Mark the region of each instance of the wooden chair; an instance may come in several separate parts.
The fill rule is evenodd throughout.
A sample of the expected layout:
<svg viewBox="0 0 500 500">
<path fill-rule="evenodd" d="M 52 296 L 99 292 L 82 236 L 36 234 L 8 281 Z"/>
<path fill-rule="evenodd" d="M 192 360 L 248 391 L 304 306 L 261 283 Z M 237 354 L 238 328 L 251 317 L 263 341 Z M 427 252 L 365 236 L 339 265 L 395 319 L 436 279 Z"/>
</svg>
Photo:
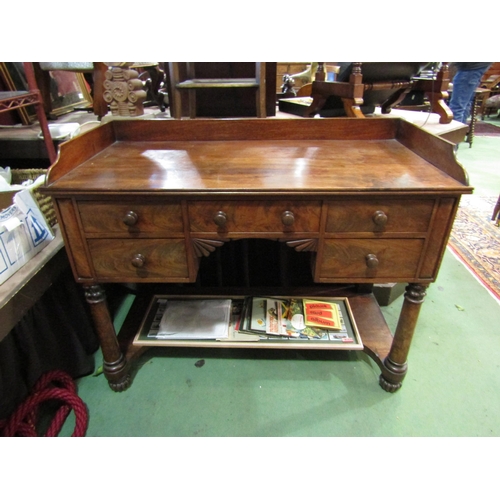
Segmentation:
<svg viewBox="0 0 500 500">
<path fill-rule="evenodd" d="M 43 97 L 45 110 L 48 117 L 52 114 L 52 108 L 50 94 L 50 78 L 49 71 L 68 71 L 78 73 L 83 73 L 91 76 L 92 96 L 92 110 L 99 120 L 108 113 L 108 105 L 104 99 L 104 88 L 105 74 L 108 69 L 107 63 L 99 62 L 90 62 L 86 63 L 82 62 L 53 63 L 51 62 L 39 62 L 34 64 L 35 75 L 41 92 Z"/>
<path fill-rule="evenodd" d="M 188 106 L 188 114 L 190 118 L 197 118 L 197 92 L 209 89 L 220 89 L 226 91 L 224 95 L 228 95 L 232 91 L 239 89 L 251 89 L 255 91 L 255 113 L 257 117 L 263 118 L 267 117 L 266 104 L 266 63 L 259 62 L 255 63 L 255 76 L 244 78 L 229 77 L 213 78 L 197 77 L 196 64 L 191 62 L 184 63 L 168 62 L 169 98 L 171 117 L 180 118 L 185 115 L 184 99 L 187 98 Z M 225 112 L 221 111 L 223 117 Z"/>
<path fill-rule="evenodd" d="M 361 118 L 374 111 L 376 106 L 380 106 L 383 114 L 389 113 L 392 108 L 402 101 L 411 90 L 423 92 L 427 95 L 430 101 L 432 110 L 440 115 L 440 123 L 451 123 L 453 116 L 445 101 L 448 96 L 447 90 L 449 83 L 448 63 L 443 63 L 439 72 L 435 78 L 418 78 L 419 73 L 430 63 L 390 63 L 373 62 L 363 63 L 341 63 L 337 80 L 332 82 L 326 81 L 323 63 L 319 63 L 316 79 L 312 84 L 311 96 L 313 100 L 306 116 L 310 117 L 319 114 L 323 116 L 344 116 Z"/>
<path fill-rule="evenodd" d="M 44 140 L 48 155 L 51 164 L 55 162 L 57 155 L 56 151 L 49 129 L 44 107 L 44 102 L 36 81 L 32 63 L 24 62 L 23 65 L 28 86 L 28 91 L 14 91 L 0 92 L 0 113 L 30 106 L 34 106 L 40 127 L 42 131 Z"/>
<path fill-rule="evenodd" d="M 484 81 L 480 84 L 480 88 L 489 90 L 489 92 L 483 96 L 483 98 L 479 104 L 481 119 L 484 120 L 485 116 L 490 117 L 491 112 L 500 110 L 500 98 L 494 97 L 500 95 L 500 75 L 491 75 Z"/>
</svg>

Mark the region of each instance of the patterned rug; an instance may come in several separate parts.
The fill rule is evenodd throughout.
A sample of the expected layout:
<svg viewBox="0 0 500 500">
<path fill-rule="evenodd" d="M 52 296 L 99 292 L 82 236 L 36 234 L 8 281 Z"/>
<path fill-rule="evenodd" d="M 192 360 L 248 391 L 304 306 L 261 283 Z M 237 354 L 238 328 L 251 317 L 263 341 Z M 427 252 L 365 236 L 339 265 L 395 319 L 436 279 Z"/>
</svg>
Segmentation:
<svg viewBox="0 0 500 500">
<path fill-rule="evenodd" d="M 479 136 L 500 136 L 500 119 L 499 122 L 499 126 L 490 123 L 486 123 L 479 120 L 475 123 L 474 131 L 474 135 Z"/>
<path fill-rule="evenodd" d="M 466 195 L 462 197 L 449 241 L 449 247 L 496 298 L 500 300 L 500 228 L 491 219 L 497 197 L 481 197 L 473 195 Z"/>
</svg>

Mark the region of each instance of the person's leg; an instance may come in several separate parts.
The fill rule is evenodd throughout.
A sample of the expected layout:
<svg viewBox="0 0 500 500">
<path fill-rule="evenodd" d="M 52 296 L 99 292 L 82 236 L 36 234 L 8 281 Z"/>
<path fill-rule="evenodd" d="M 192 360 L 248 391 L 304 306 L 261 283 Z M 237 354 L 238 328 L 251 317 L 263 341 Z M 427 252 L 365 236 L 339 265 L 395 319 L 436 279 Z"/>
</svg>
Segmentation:
<svg viewBox="0 0 500 500">
<path fill-rule="evenodd" d="M 473 99 L 474 93 L 480 82 L 481 78 L 485 71 L 484 69 L 465 71 L 458 71 L 453 80 L 453 89 L 450 101 L 449 106 L 453 113 L 454 119 L 463 123 L 466 123 L 470 114 L 470 110 Z"/>
</svg>

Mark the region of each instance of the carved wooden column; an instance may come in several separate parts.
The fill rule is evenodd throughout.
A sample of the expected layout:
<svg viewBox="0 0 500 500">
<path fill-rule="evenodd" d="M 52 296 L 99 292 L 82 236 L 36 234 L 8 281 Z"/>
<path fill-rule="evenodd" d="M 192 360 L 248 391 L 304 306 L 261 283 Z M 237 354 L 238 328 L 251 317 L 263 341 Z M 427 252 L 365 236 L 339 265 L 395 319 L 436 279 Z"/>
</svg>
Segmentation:
<svg viewBox="0 0 500 500">
<path fill-rule="evenodd" d="M 105 292 L 101 285 L 93 285 L 84 287 L 86 300 L 90 307 L 95 327 L 99 338 L 104 360 L 103 369 L 105 375 L 111 388 L 116 392 L 120 392 L 128 388 L 131 382 L 127 362 L 119 347 L 116 334 L 107 304 Z"/>
<path fill-rule="evenodd" d="M 406 361 L 420 310 L 426 294 L 427 285 L 417 284 L 410 283 L 406 288 L 403 305 L 390 351 L 387 357 L 384 361 L 382 373 L 379 380 L 382 388 L 388 392 L 394 392 L 400 388 L 403 380 L 407 372 L 407 365 Z"/>
<path fill-rule="evenodd" d="M 112 66 L 105 74 L 104 91 L 103 98 L 110 106 L 110 110 L 113 115 L 134 117 L 144 115 L 144 110 L 143 104 L 148 92 L 143 90 L 144 84 L 138 77 L 138 72 L 125 66 L 116 67 Z"/>
</svg>

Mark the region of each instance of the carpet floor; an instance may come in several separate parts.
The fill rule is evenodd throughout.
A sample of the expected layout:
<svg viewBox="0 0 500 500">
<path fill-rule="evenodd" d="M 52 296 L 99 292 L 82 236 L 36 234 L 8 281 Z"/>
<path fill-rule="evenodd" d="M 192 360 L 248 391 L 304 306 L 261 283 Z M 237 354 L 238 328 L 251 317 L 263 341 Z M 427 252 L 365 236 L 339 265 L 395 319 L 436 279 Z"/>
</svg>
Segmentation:
<svg viewBox="0 0 500 500">
<path fill-rule="evenodd" d="M 497 197 L 463 196 L 461 201 L 449 241 L 451 249 L 467 267 L 488 289 L 496 298 L 500 300 L 500 229 L 491 219 Z"/>
<path fill-rule="evenodd" d="M 478 120 L 475 125 L 474 130 L 474 136 L 500 136 L 500 120 L 499 122 L 499 126 L 481 121 Z"/>
</svg>

